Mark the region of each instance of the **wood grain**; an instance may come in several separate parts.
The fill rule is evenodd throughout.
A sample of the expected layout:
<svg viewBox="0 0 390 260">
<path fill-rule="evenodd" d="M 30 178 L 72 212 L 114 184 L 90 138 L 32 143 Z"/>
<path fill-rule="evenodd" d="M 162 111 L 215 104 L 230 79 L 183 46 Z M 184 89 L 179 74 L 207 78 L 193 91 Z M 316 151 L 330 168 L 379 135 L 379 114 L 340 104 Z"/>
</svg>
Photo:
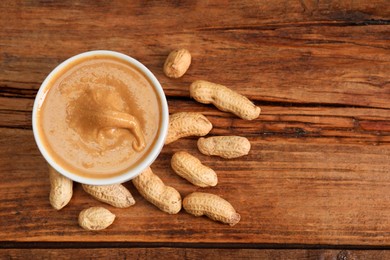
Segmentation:
<svg viewBox="0 0 390 260">
<path fill-rule="evenodd" d="M 259 245 L 272 243 L 279 244 L 390 246 L 390 163 L 390 19 L 390 8 L 385 0 L 323 1 L 238 1 L 234 3 L 221 0 L 211 1 L 61 1 L 0 1 L 0 242 L 81 242 L 203 243 Z M 49 190 L 46 165 L 35 144 L 31 128 L 31 112 L 35 94 L 47 74 L 62 61 L 75 54 L 92 49 L 108 49 L 123 52 L 143 62 L 159 79 L 168 97 L 170 112 L 197 111 L 204 113 L 214 125 L 211 135 L 233 134 L 247 136 L 253 145 L 249 156 L 229 161 L 202 155 L 196 150 L 196 138 L 183 139 L 165 147 L 152 168 L 166 183 L 177 188 L 183 196 L 198 189 L 213 192 L 229 200 L 242 216 L 242 221 L 233 228 L 181 212 L 173 217 L 161 212 L 141 198 L 130 182 L 125 184 L 134 194 L 137 204 L 126 210 L 110 208 L 117 216 L 115 223 L 105 231 L 93 233 L 81 230 L 77 225 L 77 215 L 84 207 L 102 205 L 90 197 L 76 183 L 74 197 L 67 207 L 58 212 L 51 208 L 48 201 Z M 198 104 L 189 98 L 188 87 L 196 79 L 205 79 L 226 85 L 249 97 L 262 108 L 262 113 L 256 121 L 244 121 L 207 105 Z M 195 188 L 173 173 L 169 166 L 171 155 L 178 150 L 185 150 L 196 155 L 219 174 L 218 187 L 206 189 Z M 210 259 L 217 256 L 236 257 L 274 256 L 283 260 L 289 256 L 306 259 L 337 258 L 339 251 L 280 251 L 282 252 L 249 250 L 202 251 Z M 193 56 L 193 62 L 187 74 L 177 81 L 163 76 L 162 67 L 167 54 L 174 48 L 188 48 Z M 135 249 L 107 250 L 90 249 L 103 257 L 126 255 L 130 257 L 157 256 L 158 250 Z M 7 249 L 0 252 L 12 257 L 30 255 L 36 252 L 46 256 L 66 256 L 57 250 L 47 252 L 31 249 L 20 251 Z M 162 249 L 169 255 L 199 258 L 200 251 L 195 249 Z M 386 258 L 388 252 L 374 252 L 372 259 Z M 370 259 L 369 252 L 357 252 L 357 257 Z M 75 249 L 69 253 L 86 254 Z"/>
<path fill-rule="evenodd" d="M 223 1 L 213 1 L 213 4 L 184 2 L 158 2 L 143 3 L 119 1 L 114 4 L 109 1 L 100 1 L 91 8 L 89 1 L 80 1 L 74 5 L 60 4 L 50 1 L 40 5 L 34 2 L 20 1 L 3 1 L 0 5 L 2 16 L 2 29 L 0 33 L 2 50 L 1 70 L 5 72 L 0 82 L 4 96 L 18 96 L 33 98 L 36 90 L 45 77 L 58 63 L 75 54 L 92 49 L 109 49 L 123 52 L 137 58 L 151 69 L 161 81 L 168 96 L 187 96 L 187 87 L 193 80 L 202 78 L 228 85 L 257 100 L 280 102 L 348 105 L 387 108 L 390 96 L 388 79 L 389 67 L 388 19 L 390 11 L 385 1 L 344 1 L 321 1 L 314 11 L 309 11 L 309 1 L 280 1 L 260 2 L 245 1 L 225 6 Z M 193 56 L 193 67 L 183 79 L 173 81 L 163 76 L 162 65 L 167 55 L 173 48 L 184 47 L 190 50 Z"/>
<path fill-rule="evenodd" d="M 141 248 L 121 249 L 101 248 L 99 249 L 6 249 L 0 250 L 0 257 L 7 259 L 60 259 L 75 259 L 76 256 L 79 259 L 161 259 L 162 257 L 165 259 L 203 259 L 207 260 L 224 259 L 253 259 L 292 260 L 300 259 L 305 260 L 315 260 L 319 259 L 328 260 L 352 260 L 356 259 L 375 260 L 384 260 L 390 258 L 390 252 L 382 250 L 363 251 L 361 250 L 267 250 L 245 249 L 202 249 L 180 248 Z"/>
<path fill-rule="evenodd" d="M 153 166 L 156 173 L 168 184 L 176 188 L 184 196 L 195 190 L 204 190 L 220 195 L 230 201 L 242 217 L 242 221 L 233 228 L 210 221 L 205 218 L 195 218 L 183 212 L 172 216 L 161 212 L 141 198 L 130 183 L 125 184 L 134 194 L 136 205 L 126 210 L 110 208 L 117 217 L 116 223 L 105 231 L 93 234 L 81 230 L 77 225 L 77 216 L 80 211 L 89 206 L 104 205 L 85 194 L 79 184 L 75 186 L 74 198 L 67 207 L 58 212 L 51 208 L 48 201 L 49 183 L 47 176 L 47 168 L 34 143 L 31 131 L 27 130 L 0 129 L 2 138 L 0 157 L 8 159 L 0 161 L 0 167 L 3 173 L 0 189 L 3 195 L 0 199 L 0 224 L 3 228 L 0 237 L 0 241 L 77 241 L 192 242 L 293 243 L 384 245 L 390 245 L 388 216 L 390 203 L 388 165 L 390 145 L 372 145 L 306 142 L 287 142 L 283 139 L 269 141 L 254 137 L 248 138 L 252 143 L 252 151 L 245 159 L 225 160 L 201 155 L 196 148 L 196 139 L 184 139 L 165 147 Z M 205 189 L 196 188 L 173 173 L 169 166 L 169 161 L 173 153 L 183 149 L 190 151 L 218 173 L 219 183 L 217 187 Z"/>
</svg>

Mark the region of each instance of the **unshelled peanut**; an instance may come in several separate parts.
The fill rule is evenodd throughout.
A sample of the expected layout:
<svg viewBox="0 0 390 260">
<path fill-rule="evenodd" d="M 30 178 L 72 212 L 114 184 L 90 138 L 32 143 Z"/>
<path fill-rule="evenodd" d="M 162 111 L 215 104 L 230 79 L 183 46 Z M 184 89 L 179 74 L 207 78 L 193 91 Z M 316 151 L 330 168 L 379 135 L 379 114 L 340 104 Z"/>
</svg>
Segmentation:
<svg viewBox="0 0 390 260">
<path fill-rule="evenodd" d="M 222 222 L 233 226 L 240 221 L 240 216 L 229 202 L 222 198 L 216 195 L 208 193 L 198 192 L 194 192 L 184 198 L 183 203 L 183 207 L 186 212 L 195 216 L 200 216 L 204 215 L 208 217 L 213 220 Z"/>
<path fill-rule="evenodd" d="M 175 153 L 172 157 L 171 162 L 171 166 L 174 171 L 180 176 L 184 178 L 193 184 L 197 186 L 202 187 L 216 186 L 218 181 L 217 175 L 214 170 L 202 164 L 200 160 L 192 155 L 184 151 L 180 151 Z"/>
<path fill-rule="evenodd" d="M 49 197 L 50 203 L 54 209 L 60 210 L 61 209 L 67 205 L 71 199 L 73 194 L 73 181 L 57 172 L 55 169 L 50 166 L 49 167 L 49 172 L 51 188 Z"/>
<path fill-rule="evenodd" d="M 247 138 L 238 136 L 212 136 L 214 137 L 203 138 L 199 138 L 197 145 L 200 152 L 206 155 L 214 155 L 222 157 L 228 159 L 240 157 L 248 154 L 251 148 L 251 144 Z"/>
<path fill-rule="evenodd" d="M 166 76 L 172 78 L 179 78 L 183 76 L 188 69 L 191 63 L 191 55 L 189 51 L 185 49 L 178 49 L 180 50 L 175 50 L 170 53 L 167 58 L 164 65 L 164 69 L 163 69 Z"/>
<path fill-rule="evenodd" d="M 108 210 L 102 207 L 90 207 L 90 208 L 82 210 L 79 215 L 78 220 L 79 225 L 83 228 L 87 230 L 90 230 L 95 231 L 104 229 L 111 225 L 114 221 L 116 216 L 113 214 Z"/>
<path fill-rule="evenodd" d="M 122 184 L 107 185 L 101 186 L 90 185 L 82 184 L 83 189 L 85 191 L 96 199 L 103 202 L 118 208 L 126 208 L 131 206 L 135 204 L 135 201 L 129 190 L 125 188 Z"/>
<path fill-rule="evenodd" d="M 200 103 L 209 104 L 213 104 L 219 109 L 226 112 L 230 112 L 234 114 L 243 119 L 250 120 L 256 119 L 259 116 L 261 109 L 253 104 L 248 98 L 230 89 L 225 86 L 202 80 L 197 80 L 191 84 L 190 89 L 190 96 Z"/>
<path fill-rule="evenodd" d="M 211 131 L 212 127 L 211 123 L 205 116 L 200 113 L 192 112 L 181 112 L 170 115 L 168 132 L 165 144 L 168 144 L 177 140 L 184 137 L 193 136 L 202 136 L 206 135 Z"/>
<path fill-rule="evenodd" d="M 142 196 L 151 203 L 157 207 L 161 210 L 169 214 L 175 214 L 180 211 L 182 206 L 182 202 L 180 194 L 177 190 L 170 186 L 166 186 L 163 182 L 158 176 L 153 173 L 150 166 L 139 175 L 132 180 L 134 185 Z"/>
</svg>

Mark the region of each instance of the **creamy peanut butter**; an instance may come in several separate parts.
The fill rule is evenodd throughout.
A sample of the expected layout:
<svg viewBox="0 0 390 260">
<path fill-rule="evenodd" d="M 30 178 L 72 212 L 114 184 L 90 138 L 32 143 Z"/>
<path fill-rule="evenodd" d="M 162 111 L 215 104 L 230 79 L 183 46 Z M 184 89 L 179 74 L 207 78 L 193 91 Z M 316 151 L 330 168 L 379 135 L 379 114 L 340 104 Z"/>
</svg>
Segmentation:
<svg viewBox="0 0 390 260">
<path fill-rule="evenodd" d="M 45 91 L 45 97 L 38 111 L 38 130 L 44 145 L 55 161 L 65 169 L 78 175 L 86 177 L 98 178 L 111 177 L 119 175 L 135 166 L 149 151 L 156 140 L 161 121 L 161 115 L 160 102 L 153 86 L 143 73 L 130 64 L 110 56 L 100 55 L 77 60 L 70 64 L 55 75 Z"/>
</svg>

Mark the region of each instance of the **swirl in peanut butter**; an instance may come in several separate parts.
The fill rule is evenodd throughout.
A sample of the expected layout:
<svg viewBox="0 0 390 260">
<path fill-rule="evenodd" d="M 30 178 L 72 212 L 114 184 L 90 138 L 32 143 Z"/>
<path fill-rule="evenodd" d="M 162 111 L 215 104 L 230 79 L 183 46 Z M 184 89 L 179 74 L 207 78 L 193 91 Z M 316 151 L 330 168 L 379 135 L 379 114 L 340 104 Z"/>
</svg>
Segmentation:
<svg viewBox="0 0 390 260">
<path fill-rule="evenodd" d="M 124 105 L 118 107 L 118 104 L 123 103 L 122 97 L 115 92 L 107 91 L 107 87 L 96 86 L 92 87 L 87 87 L 78 98 L 70 101 L 67 110 L 67 116 L 66 120 L 69 122 L 69 126 L 88 142 L 95 141 L 99 144 L 96 148 L 101 149 L 105 149 L 109 148 L 108 139 L 116 139 L 116 143 L 124 141 L 120 139 L 120 134 L 116 135 L 118 129 L 127 129 L 134 135 L 135 139 L 132 146 L 137 152 L 142 151 L 145 147 L 145 138 L 139 120 L 134 116 L 129 113 L 121 112 L 121 110 L 126 110 Z"/>
</svg>

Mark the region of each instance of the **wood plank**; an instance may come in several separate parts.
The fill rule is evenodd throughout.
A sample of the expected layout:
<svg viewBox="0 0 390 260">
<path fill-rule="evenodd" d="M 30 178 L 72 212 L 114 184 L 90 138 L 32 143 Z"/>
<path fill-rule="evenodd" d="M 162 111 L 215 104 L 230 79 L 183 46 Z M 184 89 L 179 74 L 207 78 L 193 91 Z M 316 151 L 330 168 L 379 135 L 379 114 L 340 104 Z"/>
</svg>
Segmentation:
<svg viewBox="0 0 390 260">
<path fill-rule="evenodd" d="M 367 145 L 336 143 L 323 143 L 304 141 L 297 143 L 289 143 L 284 140 L 269 141 L 251 137 L 252 152 L 246 157 L 229 161 L 201 155 L 196 148 L 196 139 L 184 139 L 166 146 L 154 164 L 153 169 L 168 184 L 178 189 L 183 197 L 193 191 L 202 190 L 218 194 L 230 201 L 242 216 L 242 221 L 234 227 L 216 223 L 204 218 L 196 218 L 183 212 L 172 216 L 161 212 L 141 198 L 130 183 L 125 184 L 134 194 L 137 204 L 129 209 L 116 209 L 108 206 L 118 217 L 114 225 L 102 232 L 85 232 L 77 226 L 77 214 L 85 207 L 102 204 L 92 199 L 76 184 L 73 199 L 67 207 L 58 212 L 51 208 L 48 201 L 49 183 L 47 176 L 47 168 L 34 143 L 31 130 L 0 129 L 0 165 L 2 180 L 0 184 L 0 225 L 2 229 L 0 233 L 0 241 L 81 241 L 186 242 L 225 243 L 273 243 L 390 245 L 390 224 L 388 220 L 390 197 L 389 191 L 390 183 L 389 167 L 390 145 Z M 213 188 L 202 189 L 194 187 L 173 173 L 169 166 L 171 155 L 177 150 L 186 150 L 197 156 L 207 165 L 215 169 L 219 176 L 219 185 Z"/>
<path fill-rule="evenodd" d="M 209 105 L 209 106 L 201 104 L 189 99 L 175 99 L 169 98 L 168 102 L 171 113 L 183 111 L 193 111 L 200 112 L 206 115 L 213 124 L 213 129 L 210 134 L 215 135 L 226 135 L 230 134 L 239 135 L 243 135 L 270 141 L 277 139 L 299 142 L 310 140 L 316 140 L 317 142 L 358 143 L 364 143 L 374 145 L 385 145 L 390 143 L 390 113 L 388 109 L 374 108 L 326 107 L 308 106 L 282 106 L 262 105 L 261 102 L 255 102 L 262 108 L 262 112 L 259 118 L 253 121 L 244 121 L 228 113 L 222 112 Z M 0 127 L 13 128 L 31 129 L 31 113 L 32 101 L 29 99 L 0 98 Z"/>
<path fill-rule="evenodd" d="M 212 260 L 219 259 L 251 259 L 294 260 L 298 259 L 307 260 L 318 260 L 316 259 L 331 260 L 335 259 L 339 260 L 346 259 L 385 260 L 390 258 L 390 251 L 380 250 L 370 250 L 366 251 L 362 250 L 275 250 L 269 249 L 265 250 L 249 249 L 213 249 L 173 248 L 114 248 L 100 248 L 98 249 L 0 249 L 0 257 L 7 259 L 73 259 L 76 257 L 80 259 L 159 259 L 163 258 L 168 259 L 208 259 Z"/>
<path fill-rule="evenodd" d="M 202 10 L 205 4 L 178 4 L 153 2 L 149 4 L 118 2 L 116 6 L 104 1 L 95 8 L 90 8 L 87 1 L 74 5 L 51 2 L 46 5 L 39 5 L 2 1 L 0 8 L 2 29 L 0 33 L 1 56 L 0 71 L 5 71 L 0 76 L 0 96 L 20 96 L 32 98 L 46 75 L 63 60 L 78 53 L 93 49 L 109 49 L 123 52 L 137 58 L 151 69 L 161 82 L 168 96 L 188 96 L 187 86 L 196 79 L 206 79 L 227 85 L 256 100 L 263 101 L 321 104 L 338 104 L 382 108 L 389 108 L 390 89 L 388 78 L 390 70 L 388 31 L 390 12 L 386 1 L 322 1 L 310 12 L 311 1 L 278 1 L 274 3 L 247 1 L 225 6 L 223 1 L 214 1 L 200 17 L 197 10 Z M 169 51 L 179 47 L 187 47 L 193 55 L 193 64 L 185 78 L 174 81 L 166 78 L 162 72 L 162 65 Z"/>
<path fill-rule="evenodd" d="M 347 1 L 330 0 L 317 2 L 308 0 L 286 2 L 282 0 L 256 2 L 250 1 L 243 1 L 232 3 L 227 3 L 222 0 L 217 0 L 212 3 L 201 1 L 197 2 L 187 1 L 178 2 L 174 1 L 151 1 L 147 3 L 140 1 L 132 1 L 118 0 L 113 3 L 109 1 L 100 1 L 96 4 L 86 0 L 74 3 L 70 2 L 57 3 L 57 1 L 33 2 L 19 0 L 17 1 L 2 1 L 0 7 L 9 11 L 4 13 L 4 17 L 8 22 L 17 19 L 28 29 L 33 28 L 36 24 L 43 25 L 50 25 L 50 28 L 40 28 L 46 30 L 60 27 L 66 24 L 69 31 L 79 26 L 82 31 L 90 30 L 95 31 L 102 23 L 115 29 L 111 33 L 115 32 L 129 24 L 134 26 L 133 30 L 148 33 L 155 28 L 157 32 L 168 28 L 173 32 L 201 28 L 205 29 L 231 26 L 256 27 L 269 24 L 280 25 L 287 25 L 298 22 L 304 25 L 317 22 L 326 22 L 339 23 L 348 22 L 353 23 L 364 22 L 368 23 L 382 20 L 386 21 L 390 12 L 386 1 L 380 0 L 373 0 L 369 2 L 363 0 Z M 22 27 L 13 23 L 6 23 L 7 28 L 14 29 L 17 33 Z M 129 17 L 137 17 L 137 19 L 129 19 Z M 96 25 L 90 29 L 88 25 Z"/>
</svg>

